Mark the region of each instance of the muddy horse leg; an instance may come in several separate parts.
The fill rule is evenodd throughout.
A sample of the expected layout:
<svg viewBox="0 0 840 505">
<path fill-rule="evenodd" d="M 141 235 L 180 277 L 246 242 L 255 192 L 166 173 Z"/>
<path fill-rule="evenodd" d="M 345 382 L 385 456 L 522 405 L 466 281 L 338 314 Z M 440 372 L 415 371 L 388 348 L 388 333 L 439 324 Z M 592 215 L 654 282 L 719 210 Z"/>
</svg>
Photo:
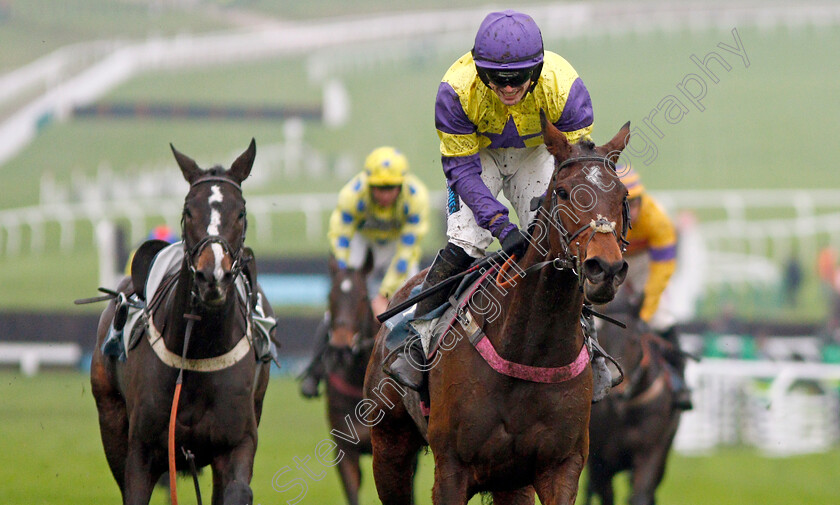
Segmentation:
<svg viewBox="0 0 840 505">
<path fill-rule="evenodd" d="M 358 505 L 358 495 L 361 482 L 361 473 L 359 461 L 360 455 L 357 450 L 349 450 L 345 447 L 344 452 L 344 456 L 339 463 L 337 468 L 340 476 L 347 501 L 351 505 Z"/>
<path fill-rule="evenodd" d="M 538 476 L 534 485 L 538 496 L 543 505 L 574 505 L 578 490 L 580 476 L 585 464 L 585 458 L 582 452 L 568 456 L 557 468 L 547 469 Z"/>
<path fill-rule="evenodd" d="M 529 486 L 514 491 L 506 492 L 493 492 L 492 495 L 494 505 L 534 505 L 535 501 L 535 491 L 533 487 Z"/>
<path fill-rule="evenodd" d="M 249 485 L 253 470 L 253 461 L 256 449 L 253 437 L 246 437 L 245 441 L 229 453 L 218 456 L 211 463 L 213 478 L 212 505 L 253 505 L 253 494 Z"/>
</svg>

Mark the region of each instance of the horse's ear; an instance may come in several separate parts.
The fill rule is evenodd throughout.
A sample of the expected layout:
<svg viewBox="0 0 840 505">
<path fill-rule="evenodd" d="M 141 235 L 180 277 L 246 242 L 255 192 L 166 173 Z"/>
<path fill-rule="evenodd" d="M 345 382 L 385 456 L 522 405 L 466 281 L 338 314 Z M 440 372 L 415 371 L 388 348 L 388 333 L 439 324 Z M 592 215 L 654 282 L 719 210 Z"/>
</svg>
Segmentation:
<svg viewBox="0 0 840 505">
<path fill-rule="evenodd" d="M 235 160 L 230 169 L 229 173 L 239 184 L 249 176 L 255 159 L 256 151 L 256 145 L 255 140 L 253 137 L 248 148 Z"/>
<path fill-rule="evenodd" d="M 170 147 L 186 181 L 191 184 L 200 176 L 203 172 L 193 159 L 181 153 L 170 142 Z"/>
<path fill-rule="evenodd" d="M 365 261 L 362 267 L 361 271 L 364 277 L 368 276 L 372 270 L 374 265 L 374 259 L 372 250 L 368 249 L 366 256 Z"/>
<path fill-rule="evenodd" d="M 335 257 L 331 254 L 330 255 L 328 261 L 329 272 L 331 278 L 335 278 L 336 275 L 339 270 L 339 266 L 337 261 Z"/>
<path fill-rule="evenodd" d="M 614 163 L 617 163 L 623 150 L 630 143 L 630 122 L 628 121 L 611 140 L 602 146 L 596 148 L 596 152 L 604 156 Z"/>
<path fill-rule="evenodd" d="M 567 160 L 571 155 L 572 147 L 565 135 L 553 124 L 547 120 L 544 110 L 540 109 L 540 116 L 544 141 L 549 153 L 559 160 Z"/>
</svg>

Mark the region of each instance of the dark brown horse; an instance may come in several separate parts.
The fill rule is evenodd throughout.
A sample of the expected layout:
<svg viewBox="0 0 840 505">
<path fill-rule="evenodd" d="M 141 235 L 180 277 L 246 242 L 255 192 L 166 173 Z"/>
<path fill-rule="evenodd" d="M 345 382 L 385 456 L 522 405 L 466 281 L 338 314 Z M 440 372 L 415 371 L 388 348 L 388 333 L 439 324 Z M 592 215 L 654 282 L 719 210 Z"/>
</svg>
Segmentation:
<svg viewBox="0 0 840 505">
<path fill-rule="evenodd" d="M 598 496 L 602 505 L 613 505 L 614 499 L 612 481 L 615 475 L 628 469 L 631 473 L 631 493 L 629 499 L 630 505 L 654 505 L 657 488 L 663 479 L 668 456 L 679 424 L 682 410 L 673 408 L 673 392 L 663 362 L 662 347 L 671 347 L 670 343 L 651 333 L 639 331 L 638 311 L 642 304 L 622 303 L 618 298 L 604 310 L 612 316 L 629 324 L 627 330 L 607 324 L 599 333 L 599 340 L 607 351 L 623 366 L 626 380 L 611 392 L 605 400 L 593 405 L 590 423 L 590 458 L 588 466 L 587 504 L 591 503 L 593 496 Z"/>
<path fill-rule="evenodd" d="M 228 170 L 218 166 L 204 171 L 192 159 L 171 148 L 189 186 L 182 214 L 183 259 L 155 293 L 146 293 L 148 321 L 135 347 L 128 351 L 125 363 L 100 351 L 116 308 L 111 302 L 100 318 L 91 369 L 92 390 L 97 404 L 102 441 L 109 467 L 121 491 L 124 504 L 148 504 L 153 486 L 168 467 L 168 435 L 171 409 L 179 370 L 184 369 L 174 433 L 177 471 L 188 471 L 188 461 L 181 451 L 192 453 L 196 467 L 212 466 L 214 505 L 240 505 L 253 503 L 250 483 L 257 444 L 257 430 L 269 375 L 269 363 L 255 359 L 251 314 L 256 293 L 254 264 L 249 264 L 250 250 L 244 247 L 246 224 L 245 202 L 240 185 L 252 170 L 256 149 L 254 140 Z M 119 286 L 120 292 L 143 292 L 143 285 L 135 286 L 128 277 Z M 239 295 L 237 285 L 245 286 L 245 296 Z"/>
<path fill-rule="evenodd" d="M 338 450 L 344 452 L 338 468 L 348 503 L 358 505 L 358 493 L 361 482 L 360 455 L 372 453 L 370 430 L 356 418 L 356 408 L 363 398 L 362 390 L 366 366 L 370 358 L 374 336 L 379 328 L 379 323 L 373 315 L 368 294 L 367 279 L 372 267 L 372 256 L 368 255 L 365 265 L 360 269 L 340 269 L 333 258 L 330 263 L 331 287 L 328 300 L 330 316 L 329 335 L 329 344 L 324 356 L 327 379 L 326 391 L 328 421 Z"/>
<path fill-rule="evenodd" d="M 533 503 L 535 490 L 543 505 L 574 504 L 579 478 L 587 459 L 589 443 L 588 430 L 593 378 L 580 317 L 585 299 L 599 304 L 611 300 L 628 269 L 622 255 L 622 241 L 626 228 L 626 190 L 615 176 L 613 168 L 629 134 L 629 123 L 605 146 L 596 147 L 590 141 L 570 145 L 563 134 L 544 120 L 543 131 L 546 146 L 555 159 L 555 170 L 531 231 L 531 245 L 518 265 L 523 274 L 502 293 L 490 289 L 482 306 L 495 305 L 494 315 L 471 306 L 472 322 L 461 338 L 442 346 L 428 375 L 430 411 L 427 423 L 418 406 L 419 394 L 402 388 L 382 373 L 385 330 L 380 331 L 366 376 L 365 393 L 372 405 L 366 413 L 372 429 L 374 475 L 380 499 L 385 505 L 413 503 L 412 477 L 418 452 L 425 443 L 431 447 L 435 462 L 434 504 L 463 505 L 477 492 L 491 492 L 496 504 Z M 501 362 L 514 377 L 496 371 L 483 357 L 482 345 L 496 353 L 495 362 Z M 421 273 L 396 294 L 392 304 L 406 299 L 410 289 L 423 280 Z M 475 336 L 485 335 L 471 346 Z M 567 380 L 554 378 L 567 373 Z"/>
</svg>

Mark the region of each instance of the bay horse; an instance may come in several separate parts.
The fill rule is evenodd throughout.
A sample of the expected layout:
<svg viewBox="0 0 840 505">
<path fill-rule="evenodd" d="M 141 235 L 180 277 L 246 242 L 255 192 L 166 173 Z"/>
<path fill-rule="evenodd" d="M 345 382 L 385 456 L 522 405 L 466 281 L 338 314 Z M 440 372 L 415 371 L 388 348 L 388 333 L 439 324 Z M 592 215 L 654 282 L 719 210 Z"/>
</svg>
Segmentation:
<svg viewBox="0 0 840 505">
<path fill-rule="evenodd" d="M 383 505 L 413 503 L 412 480 L 418 452 L 425 444 L 431 448 L 435 462 L 433 502 L 438 505 L 466 504 L 470 497 L 479 492 L 491 492 L 495 504 L 533 504 L 535 491 L 544 505 L 573 505 L 577 494 L 579 478 L 587 459 L 589 443 L 588 431 L 593 378 L 581 317 L 584 302 L 604 303 L 610 300 L 626 275 L 627 265 L 622 256 L 628 223 L 627 190 L 614 174 L 614 165 L 629 136 L 629 122 L 606 144 L 598 147 L 586 141 L 571 145 L 563 134 L 543 117 L 543 134 L 546 147 L 555 159 L 555 169 L 530 230 L 531 244 L 518 265 L 522 274 L 515 283 L 509 282 L 504 294 L 496 292 L 497 318 L 474 313 L 465 338 L 442 347 L 428 374 L 429 417 L 420 405 L 420 394 L 402 387 L 382 372 L 387 324 L 379 331 L 365 381 L 366 406 L 361 412 L 372 426 L 373 468 L 377 490 Z M 407 298 L 411 289 L 423 281 L 423 272 L 409 281 L 394 297 L 391 306 Z M 480 345 L 490 347 L 496 358 L 485 362 Z M 566 380 L 553 380 L 557 373 L 567 375 Z M 472 339 L 483 335 L 476 345 Z"/>
<path fill-rule="evenodd" d="M 632 505 L 655 505 L 655 493 L 664 476 L 668 456 L 679 425 L 682 410 L 673 407 L 673 391 L 668 384 L 669 378 L 663 364 L 662 347 L 671 347 L 670 343 L 651 333 L 640 331 L 639 311 L 641 304 L 626 300 L 620 295 L 603 310 L 615 318 L 627 321 L 627 329 L 605 324 L 599 332 L 599 340 L 610 355 L 619 362 L 626 374 L 626 381 L 612 390 L 608 397 L 592 407 L 590 423 L 590 453 L 586 501 L 588 505 L 596 495 L 602 505 L 614 505 L 612 480 L 618 473 L 629 470 L 631 494 L 628 501 Z"/>
<path fill-rule="evenodd" d="M 143 332 L 123 361 L 101 352 L 115 311 L 115 302 L 109 303 L 100 317 L 91 368 L 91 384 L 99 415 L 100 430 L 107 461 L 122 494 L 124 504 L 148 504 L 153 487 L 167 468 L 170 413 L 178 405 L 174 426 L 174 465 L 180 473 L 190 469 L 190 459 L 199 468 L 211 465 L 213 478 L 213 505 L 241 505 L 253 503 L 250 485 L 257 442 L 257 430 L 269 377 L 269 363 L 256 359 L 252 338 L 252 299 L 260 296 L 250 250 L 244 246 L 247 223 L 245 202 L 240 185 L 249 175 L 257 152 L 254 139 L 228 170 L 218 165 L 204 171 L 195 161 L 170 146 L 189 187 L 182 213 L 183 259 L 155 293 L 146 293 L 145 324 L 138 330 Z M 123 280 L 118 288 L 122 293 L 144 292 L 130 277 Z M 240 282 L 252 287 L 244 297 L 237 292 Z M 141 246 L 132 264 L 144 263 Z M 173 405 L 173 394 L 180 392 L 180 400 Z M 260 306 L 273 316 L 267 303 Z"/>
<path fill-rule="evenodd" d="M 362 390 L 366 366 L 370 358 L 374 337 L 380 326 L 372 311 L 368 289 L 367 279 L 373 267 L 373 257 L 369 253 L 361 269 L 349 268 L 340 269 L 334 258 L 330 258 L 329 266 L 331 282 L 328 303 L 330 316 L 328 345 L 324 357 L 327 380 L 326 391 L 328 421 L 334 441 L 343 455 L 337 466 L 348 504 L 359 505 L 358 495 L 361 482 L 360 455 L 371 454 L 372 449 L 369 428 L 358 420 L 355 414 L 356 407 L 363 398 Z"/>
</svg>

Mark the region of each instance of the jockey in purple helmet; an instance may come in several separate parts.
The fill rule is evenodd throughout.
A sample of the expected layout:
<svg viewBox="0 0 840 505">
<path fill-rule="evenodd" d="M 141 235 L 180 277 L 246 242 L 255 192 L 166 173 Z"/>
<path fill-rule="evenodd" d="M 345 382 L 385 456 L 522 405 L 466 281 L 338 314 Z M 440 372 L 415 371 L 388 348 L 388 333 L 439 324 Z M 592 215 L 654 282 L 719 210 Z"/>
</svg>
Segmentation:
<svg viewBox="0 0 840 505">
<path fill-rule="evenodd" d="M 448 243 L 437 255 L 425 278 L 424 289 L 462 271 L 475 259 L 483 256 L 495 237 L 507 253 L 522 258 L 528 242 L 517 226 L 510 221 L 508 208 L 496 198 L 501 191 L 511 203 L 523 227 L 535 216 L 529 207 L 532 199 L 545 193 L 554 168 L 554 160 L 545 147 L 541 129 L 540 110 L 573 143 L 589 138 L 594 121 L 589 93 L 574 68 L 562 57 L 544 49 L 541 33 L 535 21 L 528 15 L 511 10 L 489 13 L 478 28 L 473 49 L 457 60 L 446 72 L 439 86 L 435 107 L 436 128 L 440 141 L 442 166 L 449 188 L 447 228 Z M 386 371 L 405 386 L 415 388 L 422 384 L 423 376 L 400 351 Z M 445 300 L 446 289 L 417 303 L 415 318 L 428 313 Z M 423 363 L 423 349 L 414 344 L 410 348 L 411 361 Z"/>
</svg>

